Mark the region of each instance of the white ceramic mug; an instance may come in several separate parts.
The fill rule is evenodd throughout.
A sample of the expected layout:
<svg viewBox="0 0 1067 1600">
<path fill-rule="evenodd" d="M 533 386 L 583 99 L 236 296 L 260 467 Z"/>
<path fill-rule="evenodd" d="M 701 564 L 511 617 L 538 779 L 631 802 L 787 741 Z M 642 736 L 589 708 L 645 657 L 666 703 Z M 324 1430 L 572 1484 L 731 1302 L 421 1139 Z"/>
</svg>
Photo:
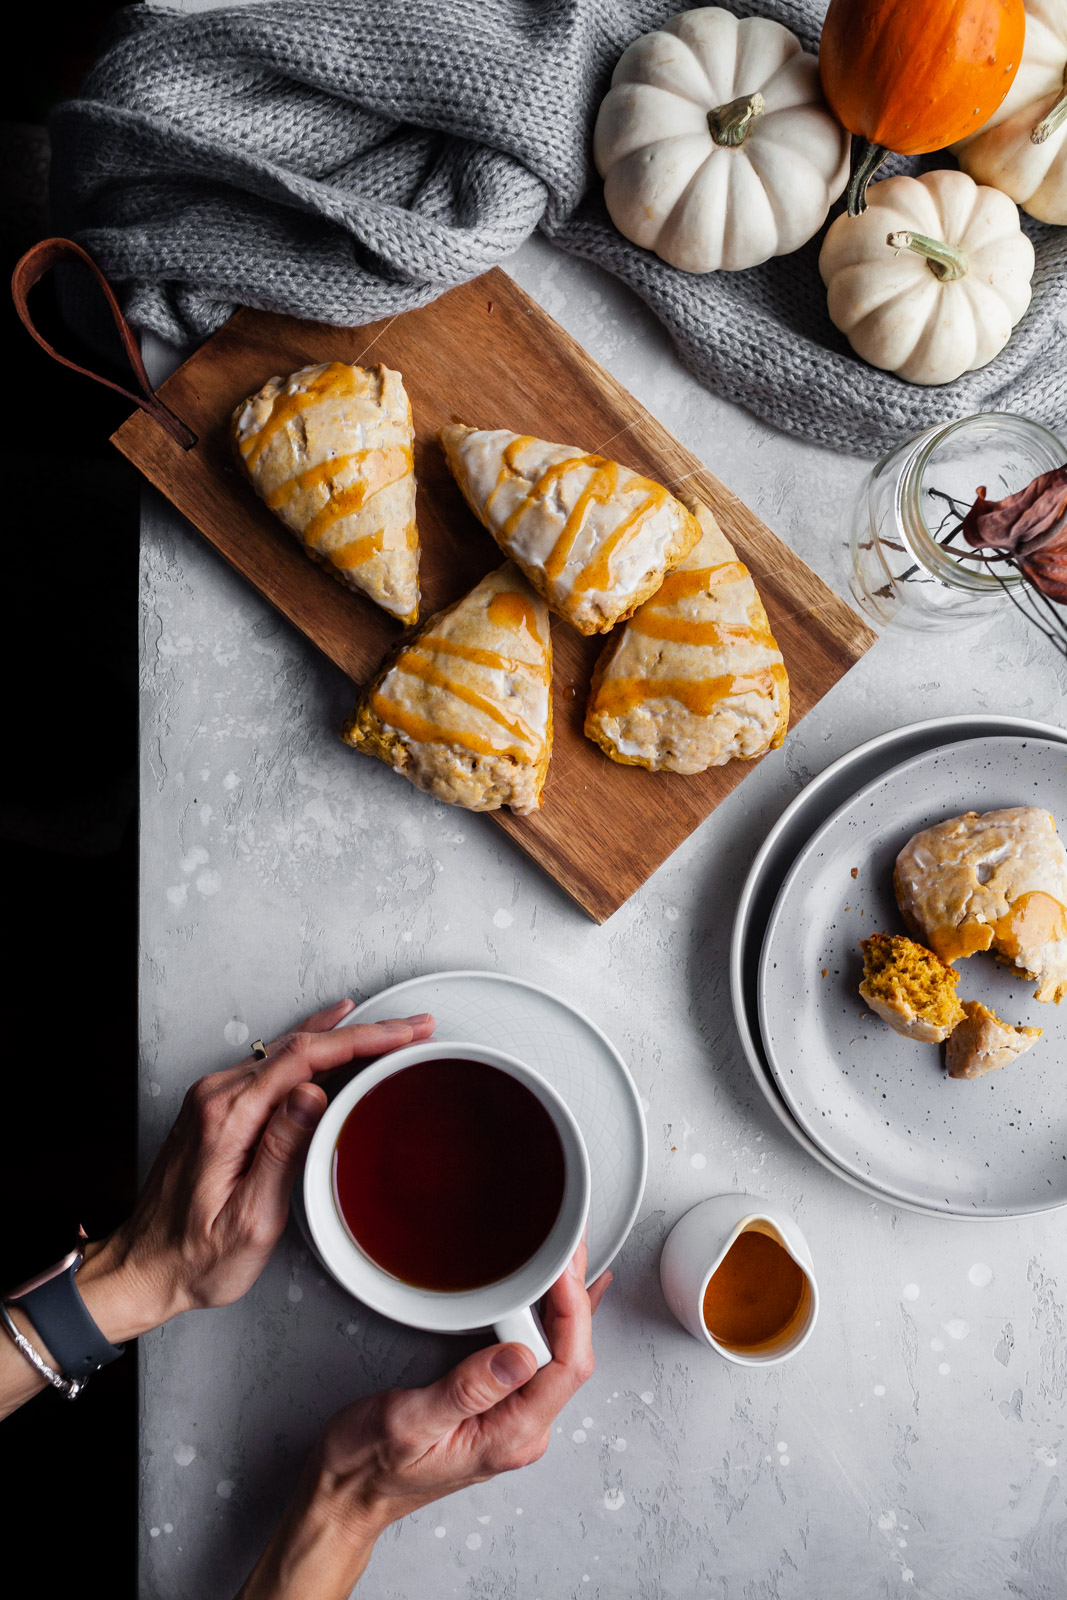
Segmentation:
<svg viewBox="0 0 1067 1600">
<path fill-rule="evenodd" d="M 552 1359 L 534 1305 L 569 1264 L 582 1236 L 590 1202 L 590 1172 L 587 1152 L 577 1122 L 561 1097 L 539 1074 L 514 1057 L 487 1047 L 461 1042 L 435 1041 L 396 1050 L 359 1073 L 333 1099 L 315 1130 L 304 1168 L 303 1197 L 310 1236 L 325 1267 L 345 1289 L 376 1311 L 408 1326 L 441 1332 L 460 1333 L 491 1325 L 499 1340 L 520 1342 L 532 1350 L 540 1367 Z M 552 1118 L 564 1153 L 564 1189 L 559 1214 L 543 1243 L 523 1265 L 501 1280 L 479 1288 L 457 1291 L 434 1291 L 402 1282 L 379 1266 L 358 1247 L 341 1217 L 334 1186 L 334 1151 L 344 1122 L 358 1101 L 384 1079 L 417 1063 L 443 1059 L 472 1061 L 488 1065 L 516 1079 L 528 1089 Z"/>
<path fill-rule="evenodd" d="M 669 1306 L 684 1328 L 700 1341 L 709 1345 L 727 1360 L 746 1366 L 776 1365 L 798 1352 L 811 1336 L 818 1315 L 819 1297 L 810 1250 L 796 1222 L 781 1208 L 760 1197 L 747 1194 L 725 1194 L 702 1201 L 683 1216 L 668 1235 L 660 1259 L 661 1286 Z M 768 1234 L 788 1253 L 803 1273 L 806 1283 L 798 1311 L 781 1333 L 761 1345 L 741 1350 L 721 1344 L 709 1331 L 703 1316 L 704 1297 L 709 1282 L 740 1235 L 750 1230 Z"/>
</svg>

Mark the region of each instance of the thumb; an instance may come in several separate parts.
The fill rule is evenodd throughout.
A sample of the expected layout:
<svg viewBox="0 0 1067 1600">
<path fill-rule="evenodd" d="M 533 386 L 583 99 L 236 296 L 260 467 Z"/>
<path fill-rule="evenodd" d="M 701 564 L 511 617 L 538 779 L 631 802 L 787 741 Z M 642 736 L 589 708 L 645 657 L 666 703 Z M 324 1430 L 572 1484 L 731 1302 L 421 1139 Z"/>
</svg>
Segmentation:
<svg viewBox="0 0 1067 1600">
<path fill-rule="evenodd" d="M 407 1391 L 404 1420 L 404 1436 L 425 1438 L 424 1449 L 467 1419 L 487 1412 L 535 1375 L 537 1365 L 533 1353 L 519 1342 L 492 1346 L 477 1352 L 460 1363 L 436 1383 L 424 1388 Z"/>
<path fill-rule="evenodd" d="M 264 1219 L 269 1216 L 277 1222 L 279 1233 L 284 1225 L 295 1175 L 307 1151 L 313 1133 L 326 1107 L 327 1097 L 321 1086 L 303 1082 L 292 1089 L 283 1103 L 274 1111 L 261 1137 L 244 1185 L 246 1202 L 253 1213 Z"/>
</svg>

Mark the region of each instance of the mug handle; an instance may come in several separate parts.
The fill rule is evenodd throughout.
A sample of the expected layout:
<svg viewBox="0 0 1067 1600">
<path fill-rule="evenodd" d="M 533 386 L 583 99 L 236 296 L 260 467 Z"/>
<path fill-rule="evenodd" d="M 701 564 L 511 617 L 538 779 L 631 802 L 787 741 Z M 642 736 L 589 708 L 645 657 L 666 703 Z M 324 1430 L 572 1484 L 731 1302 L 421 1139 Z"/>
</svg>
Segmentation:
<svg viewBox="0 0 1067 1600">
<path fill-rule="evenodd" d="M 538 1368 L 544 1367 L 552 1361 L 552 1354 L 547 1343 L 539 1314 L 534 1307 L 526 1307 L 508 1314 L 493 1324 L 494 1332 L 500 1342 L 515 1342 L 523 1344 L 529 1348 L 536 1359 Z"/>
</svg>

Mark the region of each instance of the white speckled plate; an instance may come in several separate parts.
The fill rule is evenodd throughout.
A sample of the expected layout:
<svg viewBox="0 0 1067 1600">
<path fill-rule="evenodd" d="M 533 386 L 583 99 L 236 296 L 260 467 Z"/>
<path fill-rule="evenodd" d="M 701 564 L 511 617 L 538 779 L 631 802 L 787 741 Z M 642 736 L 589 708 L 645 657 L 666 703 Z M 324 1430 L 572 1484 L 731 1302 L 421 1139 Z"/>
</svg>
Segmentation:
<svg viewBox="0 0 1067 1600">
<path fill-rule="evenodd" d="M 647 1141 L 644 1117 L 636 1088 L 622 1057 L 598 1027 L 568 1002 L 533 983 L 504 974 L 476 971 L 455 971 L 422 976 L 398 983 L 358 1005 L 342 1025 L 429 1012 L 436 1018 L 436 1037 L 493 1046 L 519 1058 L 544 1076 L 567 1102 L 581 1129 L 589 1155 L 592 1181 L 588 1234 L 588 1279 L 590 1283 L 609 1265 L 627 1237 L 640 1207 L 647 1169 Z M 308 1235 L 299 1208 L 294 1205 L 302 1230 Z"/>
<path fill-rule="evenodd" d="M 961 997 L 983 1000 L 1009 1021 L 1044 1027 L 1045 1035 L 1020 1062 L 981 1081 L 959 1082 L 946 1079 L 937 1048 L 902 1039 L 870 1012 L 856 992 L 863 971 L 859 942 L 870 931 L 904 931 L 892 892 L 892 868 L 897 852 L 916 830 L 968 809 L 987 810 L 1015 804 L 1040 804 L 1067 825 L 1067 750 L 1057 742 L 1017 737 L 974 739 L 922 754 L 894 768 L 853 795 L 810 839 L 785 880 L 769 920 L 760 965 L 760 1027 L 772 1073 L 797 1122 L 837 1166 L 888 1196 L 929 1210 L 974 1216 L 1009 1216 L 1067 1204 L 1067 1008 L 1036 1004 L 1029 986 L 986 956 L 959 963 Z"/>
</svg>

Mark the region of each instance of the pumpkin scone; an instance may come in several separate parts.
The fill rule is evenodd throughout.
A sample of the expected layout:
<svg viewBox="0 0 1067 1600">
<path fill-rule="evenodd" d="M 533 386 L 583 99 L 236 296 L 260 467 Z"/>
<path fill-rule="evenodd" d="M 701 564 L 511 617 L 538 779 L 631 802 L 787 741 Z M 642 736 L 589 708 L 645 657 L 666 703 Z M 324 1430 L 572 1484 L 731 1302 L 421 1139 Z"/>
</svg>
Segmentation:
<svg viewBox="0 0 1067 1600">
<path fill-rule="evenodd" d="M 237 462 L 259 497 L 298 538 L 309 555 L 350 588 L 362 593 L 406 624 L 417 621 L 419 545 L 416 523 L 411 407 L 399 373 L 380 365 L 368 368 L 338 361 L 306 367 L 285 378 L 276 376 L 234 410 L 230 433 Z"/>
<path fill-rule="evenodd" d="M 585 734 L 618 763 L 693 774 L 738 757 L 750 759 L 782 744 L 789 718 L 789 679 L 756 586 L 708 509 L 696 506 L 702 536 L 684 560 L 604 648 L 595 667 L 585 721 Z"/>
<path fill-rule="evenodd" d="M 550 606 L 585 635 L 607 631 L 627 617 L 660 586 L 665 573 L 683 559 L 701 535 L 693 513 L 663 487 L 616 462 L 580 449 L 502 430 L 480 430 L 457 424 L 442 429 L 440 438 L 451 469 L 471 509 Z"/>
<path fill-rule="evenodd" d="M 431 617 L 414 638 L 400 642 L 362 695 L 341 736 L 350 746 L 374 755 L 436 798 L 475 811 L 495 810 L 505 805 L 523 815 L 539 808 L 551 750 L 552 728 L 550 623 L 547 608 L 513 564 L 508 563 L 487 576 L 461 600 Z"/>
<path fill-rule="evenodd" d="M 1017 806 L 980 814 L 972 811 L 920 831 L 909 840 L 897 857 L 894 875 L 895 894 L 907 927 L 948 963 L 987 950 L 1024 980 L 1037 981 L 1036 1000 L 1057 1003 L 1067 994 L 1067 854 L 1051 814 L 1042 808 Z"/>
<path fill-rule="evenodd" d="M 1033 1046 L 1044 1030 L 1026 1027 L 1015 1027 L 1002 1021 L 995 1013 L 979 1002 L 966 1000 L 962 1005 L 966 1016 L 955 1028 L 946 1043 L 946 1067 L 949 1078 L 973 1079 L 1008 1065 Z"/>
<path fill-rule="evenodd" d="M 875 934 L 861 942 L 865 972 L 858 991 L 870 1008 L 902 1036 L 922 1042 L 942 1043 L 964 1019 L 966 1013 L 956 994 L 959 975 L 929 950 L 902 935 Z"/>
</svg>

